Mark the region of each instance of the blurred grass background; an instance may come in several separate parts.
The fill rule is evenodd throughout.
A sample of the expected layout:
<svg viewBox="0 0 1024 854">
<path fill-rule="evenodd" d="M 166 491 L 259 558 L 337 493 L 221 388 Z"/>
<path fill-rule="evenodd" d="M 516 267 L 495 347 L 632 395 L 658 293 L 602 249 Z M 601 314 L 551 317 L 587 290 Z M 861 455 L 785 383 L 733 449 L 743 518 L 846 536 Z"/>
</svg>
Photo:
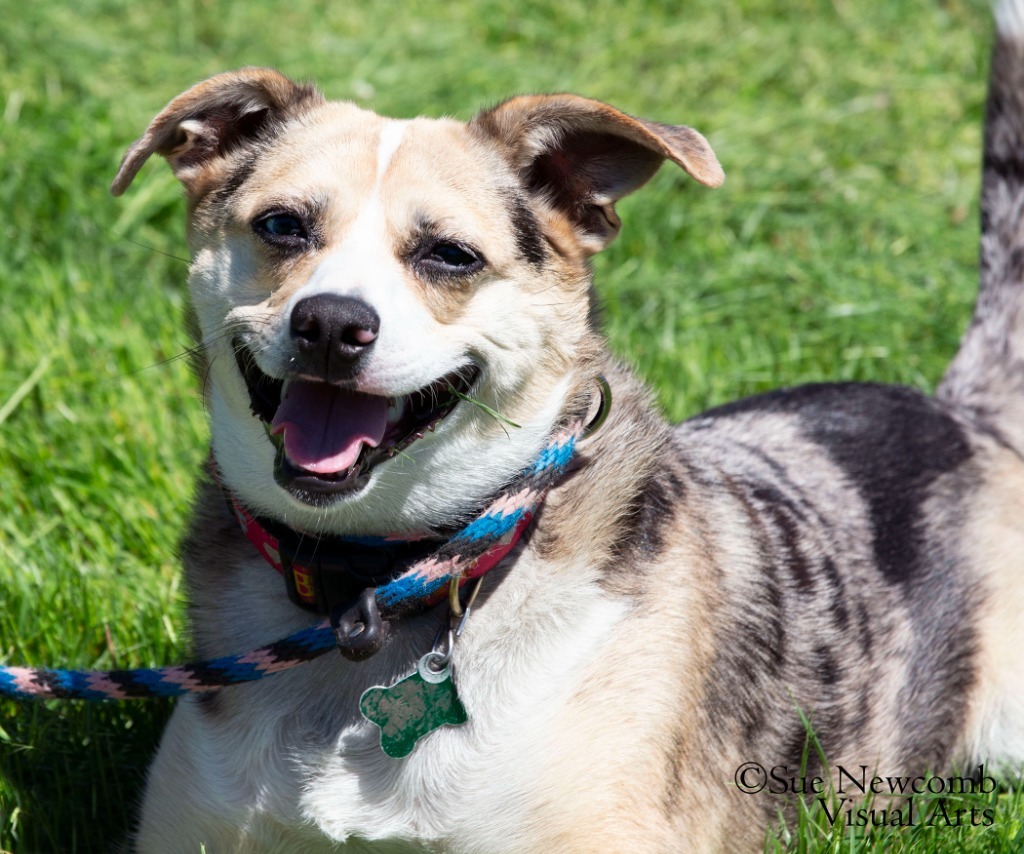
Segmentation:
<svg viewBox="0 0 1024 854">
<path fill-rule="evenodd" d="M 624 234 L 595 264 L 611 342 L 655 386 L 668 416 L 677 420 L 713 404 L 776 386 L 825 379 L 871 379 L 934 386 L 967 321 L 975 287 L 979 147 L 990 24 L 985 3 L 961 0 L 517 0 L 248 3 L 0 0 L 0 661 L 78 668 L 148 666 L 178 661 L 186 653 L 176 550 L 207 432 L 202 407 L 183 359 L 186 259 L 180 192 L 163 163 L 150 163 L 123 200 L 106 193 L 122 152 L 170 97 L 210 74 L 247 64 L 273 65 L 295 78 L 315 78 L 326 93 L 396 116 L 450 114 L 461 118 L 517 92 L 574 90 L 651 119 L 695 125 L 709 137 L 729 175 L 725 187 L 712 193 L 667 168 L 645 190 L 620 205 Z M 0 703 L 0 850 L 97 851 L 126 832 L 168 704 L 146 703 L 97 707 Z"/>
</svg>

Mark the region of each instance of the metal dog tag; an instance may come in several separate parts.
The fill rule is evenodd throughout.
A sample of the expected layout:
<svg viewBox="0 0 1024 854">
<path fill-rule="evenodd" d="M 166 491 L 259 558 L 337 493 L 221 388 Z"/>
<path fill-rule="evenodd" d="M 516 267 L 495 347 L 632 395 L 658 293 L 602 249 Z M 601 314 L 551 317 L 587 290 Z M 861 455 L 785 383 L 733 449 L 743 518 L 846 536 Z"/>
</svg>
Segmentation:
<svg viewBox="0 0 1024 854">
<path fill-rule="evenodd" d="M 384 753 L 393 758 L 404 757 L 411 753 L 419 739 L 443 725 L 460 725 L 467 722 L 468 717 L 451 678 L 450 664 L 440 652 L 429 652 L 420 659 L 415 672 L 389 687 L 378 686 L 369 688 L 362 694 L 359 705 L 363 717 L 381 728 L 381 746 Z M 434 669 L 435 662 L 444 661 L 441 669 Z"/>
</svg>

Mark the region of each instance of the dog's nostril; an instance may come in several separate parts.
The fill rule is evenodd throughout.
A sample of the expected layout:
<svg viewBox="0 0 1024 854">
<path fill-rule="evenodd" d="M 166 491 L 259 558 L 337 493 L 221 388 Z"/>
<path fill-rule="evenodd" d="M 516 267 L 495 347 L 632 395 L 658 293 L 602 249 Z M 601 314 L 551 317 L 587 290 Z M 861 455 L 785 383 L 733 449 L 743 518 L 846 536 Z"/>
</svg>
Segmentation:
<svg viewBox="0 0 1024 854">
<path fill-rule="evenodd" d="M 320 324 L 315 315 L 307 314 L 300 315 L 298 312 L 293 312 L 291 326 L 292 337 L 301 338 L 311 343 L 316 343 L 320 338 L 322 333 Z"/>
<path fill-rule="evenodd" d="M 348 326 L 343 329 L 341 335 L 341 342 L 359 347 L 366 346 L 374 342 L 377 337 L 377 332 L 373 330 L 359 326 Z"/>
</svg>

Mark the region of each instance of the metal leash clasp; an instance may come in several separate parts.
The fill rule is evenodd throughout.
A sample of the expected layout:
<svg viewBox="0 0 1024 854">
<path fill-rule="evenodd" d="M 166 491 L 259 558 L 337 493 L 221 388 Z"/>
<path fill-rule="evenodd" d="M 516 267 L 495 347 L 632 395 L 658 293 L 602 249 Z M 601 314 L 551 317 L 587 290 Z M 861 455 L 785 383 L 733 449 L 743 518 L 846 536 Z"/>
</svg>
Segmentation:
<svg viewBox="0 0 1024 854">
<path fill-rule="evenodd" d="M 477 578 L 467 606 L 463 607 L 458 595 L 458 578 L 451 579 L 449 615 L 439 628 L 431 649 L 419 659 L 414 672 L 390 686 L 373 686 L 364 690 L 359 703 L 360 711 L 366 719 L 380 728 L 381 749 L 389 757 L 400 758 L 410 754 L 420 739 L 441 727 L 463 725 L 469 719 L 452 676 L 452 653 L 470 612 L 470 607 L 480 588 L 482 576 Z"/>
<path fill-rule="evenodd" d="M 421 677 L 428 681 L 440 682 L 448 677 L 454 648 L 464 629 L 483 580 L 483 576 L 479 576 L 474 582 L 467 604 L 463 606 L 459 594 L 459 585 L 457 577 L 451 580 L 449 588 L 449 610 L 447 620 L 439 627 L 430 651 L 420 659 L 418 666 Z"/>
</svg>

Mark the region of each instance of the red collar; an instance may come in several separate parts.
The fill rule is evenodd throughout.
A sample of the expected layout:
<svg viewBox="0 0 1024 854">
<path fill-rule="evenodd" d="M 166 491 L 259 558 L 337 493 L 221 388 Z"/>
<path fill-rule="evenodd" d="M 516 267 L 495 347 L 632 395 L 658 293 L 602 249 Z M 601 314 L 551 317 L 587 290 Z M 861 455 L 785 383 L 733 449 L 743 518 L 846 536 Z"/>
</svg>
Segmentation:
<svg viewBox="0 0 1024 854">
<path fill-rule="evenodd" d="M 256 518 L 225 489 L 231 508 L 244 534 L 257 551 L 284 579 L 289 599 L 301 608 L 322 614 L 328 614 L 339 605 L 348 605 L 368 587 L 377 587 L 395 578 L 417 561 L 427 557 L 441 546 L 445 540 L 428 539 L 316 537 Z M 492 570 L 514 547 L 534 518 L 528 511 L 505 536 L 477 558 L 464 571 L 459 581 L 460 587 Z M 429 608 L 448 596 L 448 588 L 441 588 L 423 602 Z"/>
</svg>

